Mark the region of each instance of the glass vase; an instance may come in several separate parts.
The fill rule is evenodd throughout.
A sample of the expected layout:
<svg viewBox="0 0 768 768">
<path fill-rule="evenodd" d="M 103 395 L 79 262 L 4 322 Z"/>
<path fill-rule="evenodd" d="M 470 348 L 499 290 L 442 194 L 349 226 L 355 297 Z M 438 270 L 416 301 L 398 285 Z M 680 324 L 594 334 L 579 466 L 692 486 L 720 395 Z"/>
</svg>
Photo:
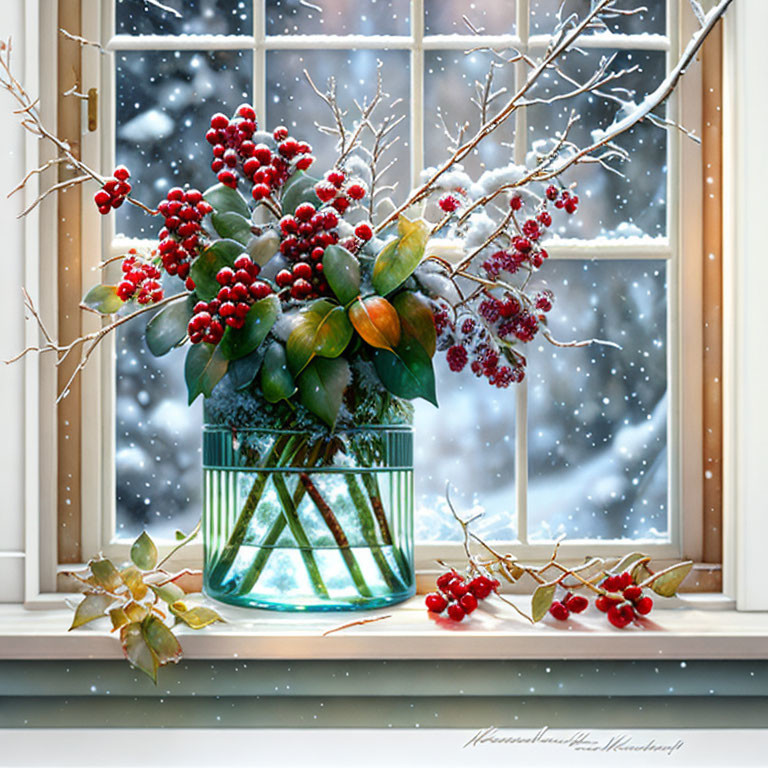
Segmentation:
<svg viewBox="0 0 768 768">
<path fill-rule="evenodd" d="M 258 427 L 237 428 L 208 423 L 203 431 L 204 508 L 203 512 L 205 592 L 214 599 L 237 605 L 289 611 L 315 611 L 368 609 L 403 601 L 415 593 L 413 562 L 413 449 L 411 425 L 372 425 L 327 433 Z"/>
</svg>

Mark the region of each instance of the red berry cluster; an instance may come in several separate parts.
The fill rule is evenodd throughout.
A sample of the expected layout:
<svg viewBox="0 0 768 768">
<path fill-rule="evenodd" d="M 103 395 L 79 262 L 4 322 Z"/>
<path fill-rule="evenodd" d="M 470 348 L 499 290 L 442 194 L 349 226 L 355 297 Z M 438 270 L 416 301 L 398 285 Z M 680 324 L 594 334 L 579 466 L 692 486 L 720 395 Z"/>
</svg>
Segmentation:
<svg viewBox="0 0 768 768">
<path fill-rule="evenodd" d="M 447 348 L 446 357 L 451 371 L 460 372 L 469 364 L 474 375 L 487 378 L 490 384 L 499 388 L 507 388 L 513 383 L 519 383 L 525 376 L 525 358 L 521 355 L 517 356 L 515 366 L 501 365 L 501 357 L 496 345 L 485 328 L 481 326 L 470 316 L 459 323 L 453 324 L 446 310 L 439 309 L 433 312 L 439 340 L 450 339 L 453 343 Z M 479 312 L 492 325 L 498 322 L 502 315 L 511 318 L 520 314 L 520 304 L 507 293 L 502 301 L 492 297 L 481 303 Z"/>
<path fill-rule="evenodd" d="M 152 264 L 141 261 L 136 255 L 130 255 L 122 261 L 123 280 L 118 284 L 116 291 L 119 298 L 124 302 L 135 298 L 139 304 L 157 303 L 163 299 L 163 290 L 159 281 L 161 274 L 158 268 Z M 135 249 L 131 249 L 130 254 L 136 254 Z"/>
<path fill-rule="evenodd" d="M 205 236 L 200 223 L 205 215 L 212 212 L 212 206 L 203 199 L 202 193 L 195 189 L 184 190 L 178 186 L 168 190 L 166 198 L 158 206 L 159 213 L 164 217 L 164 226 L 158 234 L 160 242 L 158 248 L 164 269 L 171 275 L 177 275 L 183 279 L 188 278 L 191 263 L 205 246 Z M 187 288 L 192 291 L 195 285 L 188 279 Z"/>
<path fill-rule="evenodd" d="M 301 170 L 307 170 L 314 161 L 311 145 L 288 136 L 288 129 L 280 125 L 273 132 L 273 138 L 278 144 L 277 153 L 264 143 L 256 143 L 253 138 L 257 128 L 255 109 L 250 105 L 244 104 L 239 106 L 232 119 L 220 112 L 211 117 L 211 127 L 206 134 L 207 141 L 212 145 L 213 157 L 211 165 L 220 183 L 232 188 L 237 186 L 239 173 L 251 183 L 251 196 L 257 201 L 267 198 L 284 184 L 291 172 L 292 167 Z"/>
<path fill-rule="evenodd" d="M 113 175 L 105 181 L 104 185 L 94 196 L 94 200 L 100 213 L 104 215 L 109 213 L 113 209 L 120 207 L 125 199 L 132 189 L 131 184 L 127 181 L 130 177 L 130 172 L 124 165 L 120 165 L 113 171 Z"/>
<path fill-rule="evenodd" d="M 569 592 L 562 600 L 554 600 L 549 609 L 549 613 L 557 620 L 564 621 L 568 619 L 571 613 L 581 613 L 588 607 L 589 603 L 588 599 L 581 595 L 574 595 Z"/>
<path fill-rule="evenodd" d="M 315 184 L 315 192 L 322 203 L 329 204 L 342 215 L 347 211 L 353 201 L 361 201 L 365 196 L 367 191 L 364 185 L 358 181 L 348 181 L 343 171 L 337 170 L 332 170 L 325 175 L 325 179 Z"/>
<path fill-rule="evenodd" d="M 636 618 L 636 614 L 647 615 L 653 607 L 653 601 L 651 597 L 643 595 L 643 589 L 637 585 L 629 572 L 624 572 L 620 574 L 607 577 L 600 585 L 603 589 L 612 594 L 608 595 L 601 595 L 596 599 L 595 604 L 598 609 L 606 614 L 610 623 L 618 628 L 624 628 Z"/>
<path fill-rule="evenodd" d="M 577 210 L 579 202 L 578 196 L 572 194 L 567 190 L 559 191 L 553 184 L 546 188 L 546 196 L 548 200 L 553 202 L 556 208 L 563 209 L 569 214 L 574 214 Z"/>
<path fill-rule="evenodd" d="M 234 261 L 234 269 L 225 266 L 216 275 L 217 282 L 222 286 L 214 299 L 208 302 L 200 301 L 193 308 L 193 315 L 188 326 L 188 332 L 191 344 L 203 342 L 214 344 L 219 342 L 227 326 L 237 329 L 242 328 L 250 308 L 255 301 L 265 298 L 273 292 L 272 288 L 266 281 L 257 278 L 261 269 L 247 254 L 243 254 Z"/>
<path fill-rule="evenodd" d="M 452 570 L 442 574 L 437 580 L 438 591 L 428 594 L 425 599 L 425 603 L 429 612 L 439 614 L 446 610 L 449 617 L 455 621 L 460 621 L 466 616 L 472 613 L 478 606 L 478 602 L 486 598 L 496 589 L 500 586 L 500 582 L 488 578 L 482 575 L 476 576 L 468 581 L 460 576 L 456 571 Z"/>
<path fill-rule="evenodd" d="M 318 211 L 312 203 L 307 202 L 299 205 L 293 215 L 284 216 L 280 221 L 282 240 L 280 244 L 280 251 L 285 260 L 292 264 L 291 268 L 280 270 L 275 277 L 276 284 L 282 289 L 281 298 L 307 299 L 328 293 L 328 285 L 323 274 L 322 258 L 326 247 L 338 243 L 339 237 L 336 228 L 340 220 L 335 210 L 326 209 Z"/>
</svg>

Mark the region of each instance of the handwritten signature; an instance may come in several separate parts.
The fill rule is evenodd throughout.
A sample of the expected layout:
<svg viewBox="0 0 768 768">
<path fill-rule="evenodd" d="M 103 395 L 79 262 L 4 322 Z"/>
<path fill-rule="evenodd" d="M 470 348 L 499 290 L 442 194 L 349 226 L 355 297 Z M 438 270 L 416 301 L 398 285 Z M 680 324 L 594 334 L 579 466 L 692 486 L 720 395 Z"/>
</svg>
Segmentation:
<svg viewBox="0 0 768 768">
<path fill-rule="evenodd" d="M 684 742 L 678 738 L 674 743 L 664 743 L 652 737 L 645 741 L 639 741 L 629 734 L 619 733 L 598 738 L 589 731 L 577 731 L 568 734 L 552 733 L 547 725 L 533 733 L 516 731 L 509 733 L 504 733 L 492 726 L 479 731 L 463 745 L 463 748 L 491 745 L 548 745 L 581 751 L 608 753 L 634 752 L 639 753 L 663 753 L 670 755 L 683 748 Z"/>
</svg>

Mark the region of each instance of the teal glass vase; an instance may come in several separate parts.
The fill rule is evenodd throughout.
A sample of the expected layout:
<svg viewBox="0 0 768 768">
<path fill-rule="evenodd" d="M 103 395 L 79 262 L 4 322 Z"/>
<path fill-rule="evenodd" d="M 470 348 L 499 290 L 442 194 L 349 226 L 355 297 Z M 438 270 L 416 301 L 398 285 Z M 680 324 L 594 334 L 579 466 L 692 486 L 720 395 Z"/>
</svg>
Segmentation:
<svg viewBox="0 0 768 768">
<path fill-rule="evenodd" d="M 236 605 L 287 611 L 320 611 L 370 609 L 402 601 L 415 594 L 413 559 L 413 438 L 410 424 L 380 424 L 328 431 L 270 428 L 264 425 L 239 428 L 219 423 L 205 423 L 203 431 L 204 516 L 204 590 L 211 598 Z"/>
</svg>

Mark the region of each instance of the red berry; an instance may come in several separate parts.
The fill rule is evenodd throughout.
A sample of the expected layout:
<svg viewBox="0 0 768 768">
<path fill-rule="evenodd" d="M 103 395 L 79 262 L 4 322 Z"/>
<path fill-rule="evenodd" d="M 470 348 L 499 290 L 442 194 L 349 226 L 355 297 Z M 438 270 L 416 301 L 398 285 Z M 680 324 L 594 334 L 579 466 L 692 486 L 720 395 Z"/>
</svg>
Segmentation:
<svg viewBox="0 0 768 768">
<path fill-rule="evenodd" d="M 335 197 L 337 190 L 332 184 L 324 182 L 319 182 L 315 187 L 315 192 L 320 200 L 323 202 L 327 202 Z"/>
<path fill-rule="evenodd" d="M 595 603 L 596 608 L 602 612 L 606 612 L 612 607 L 613 603 L 606 595 L 601 595 L 596 598 Z"/>
<path fill-rule="evenodd" d="M 653 606 L 653 601 L 651 597 L 645 596 L 636 602 L 634 607 L 637 612 L 642 615 L 647 615 L 651 610 Z"/>
<path fill-rule="evenodd" d="M 277 141 L 282 141 L 287 138 L 288 134 L 288 129 L 283 126 L 279 126 L 274 129 L 273 134 L 273 138 Z"/>
<path fill-rule="evenodd" d="M 253 155 L 261 164 L 268 165 L 272 160 L 273 155 L 271 150 L 266 144 L 261 143 L 256 145 L 254 150 Z"/>
<path fill-rule="evenodd" d="M 308 263 L 304 262 L 298 262 L 293 266 L 292 271 L 295 278 L 301 278 L 307 280 L 311 279 L 313 271 L 312 267 Z"/>
<path fill-rule="evenodd" d="M 628 625 L 635 617 L 633 608 L 627 603 L 616 605 L 612 605 L 607 613 L 608 619 L 611 624 L 620 629 Z"/>
<path fill-rule="evenodd" d="M 101 207 L 110 203 L 111 197 L 109 193 L 102 189 L 94 195 L 94 200 L 97 206 Z"/>
<path fill-rule="evenodd" d="M 437 578 L 436 584 L 439 589 L 444 590 L 447 586 L 457 575 L 455 571 L 450 571 L 442 574 Z"/>
<path fill-rule="evenodd" d="M 228 187 L 233 188 L 237 187 L 237 178 L 233 172 L 228 170 L 221 170 L 217 176 L 219 182 Z"/>
<path fill-rule="evenodd" d="M 360 200 L 366 195 L 366 190 L 364 186 L 358 183 L 356 183 L 349 186 L 346 190 L 347 195 L 354 200 Z"/>
<path fill-rule="evenodd" d="M 558 192 L 557 188 L 553 185 L 549 185 L 547 188 L 545 193 L 547 198 L 551 201 L 556 200 L 558 196 Z"/>
<path fill-rule="evenodd" d="M 478 607 L 478 603 L 477 599 L 473 594 L 468 592 L 468 593 L 461 597 L 459 602 L 461 606 L 467 614 L 471 613 Z"/>
<path fill-rule="evenodd" d="M 371 239 L 373 235 L 372 229 L 369 225 L 365 223 L 361 223 L 355 228 L 354 233 L 356 236 L 362 240 L 367 241 Z"/>
<path fill-rule="evenodd" d="M 316 212 L 315 206 L 307 202 L 299 205 L 296 209 L 294 215 L 299 221 L 308 222 L 313 217 Z"/>
<path fill-rule="evenodd" d="M 459 602 L 451 602 L 448 606 L 448 614 L 451 619 L 457 622 L 463 620 L 466 614 L 465 610 Z"/>
<path fill-rule="evenodd" d="M 619 588 L 623 590 L 633 584 L 633 579 L 631 575 L 628 571 L 625 571 L 618 576 L 619 582 Z"/>
<path fill-rule="evenodd" d="M 573 613 L 581 613 L 588 607 L 589 603 L 588 599 L 584 596 L 580 595 L 572 595 L 565 600 L 564 604 L 569 611 Z"/>
<path fill-rule="evenodd" d="M 514 211 L 519 211 L 522 207 L 523 203 L 522 199 L 520 195 L 514 195 L 510 200 L 510 208 Z"/>
<path fill-rule="evenodd" d="M 268 197 L 270 193 L 270 189 L 268 185 L 262 183 L 255 185 L 252 189 L 252 195 L 255 200 L 260 200 Z"/>
<path fill-rule="evenodd" d="M 456 577 L 447 586 L 446 588 L 448 592 L 458 599 L 468 593 L 469 587 L 463 579 Z"/>
<path fill-rule="evenodd" d="M 429 611 L 435 613 L 442 613 L 448 605 L 448 602 L 442 594 L 436 593 L 429 593 L 425 599 L 425 603 Z"/>
<path fill-rule="evenodd" d="M 439 199 L 438 204 L 441 209 L 445 212 L 452 212 L 458 209 L 460 202 L 456 196 L 451 194 L 446 194 Z"/>
<path fill-rule="evenodd" d="M 551 605 L 549 609 L 549 613 L 556 619 L 560 621 L 564 621 L 568 619 L 570 612 L 568 608 L 560 601 L 554 601 Z"/>
<path fill-rule="evenodd" d="M 236 111 L 236 115 L 243 118 L 247 120 L 256 120 L 256 114 L 254 109 L 251 105 L 243 103 L 239 106 Z"/>
<path fill-rule="evenodd" d="M 216 275 L 216 279 L 219 284 L 223 286 L 231 284 L 234 280 L 235 276 L 234 271 L 228 267 L 224 267 L 220 269 Z"/>
<path fill-rule="evenodd" d="M 297 169 L 304 171 L 308 169 L 313 164 L 315 160 L 314 156 L 310 155 L 304 155 L 299 158 L 296 164 Z"/>
<path fill-rule="evenodd" d="M 125 182 L 130 176 L 130 173 L 127 167 L 123 165 L 119 165 L 114 169 L 113 175 L 117 180 Z"/>
<path fill-rule="evenodd" d="M 217 113 L 212 116 L 210 124 L 211 124 L 211 128 L 218 129 L 222 129 L 226 128 L 229 124 L 229 120 L 227 116 L 222 113 Z"/>
<path fill-rule="evenodd" d="M 623 595 L 625 599 L 631 601 L 635 601 L 642 596 L 642 589 L 636 585 L 632 585 L 623 590 Z"/>
<path fill-rule="evenodd" d="M 326 180 L 333 185 L 339 189 L 345 180 L 345 176 L 343 172 L 336 170 L 329 172 L 326 176 Z"/>
</svg>

